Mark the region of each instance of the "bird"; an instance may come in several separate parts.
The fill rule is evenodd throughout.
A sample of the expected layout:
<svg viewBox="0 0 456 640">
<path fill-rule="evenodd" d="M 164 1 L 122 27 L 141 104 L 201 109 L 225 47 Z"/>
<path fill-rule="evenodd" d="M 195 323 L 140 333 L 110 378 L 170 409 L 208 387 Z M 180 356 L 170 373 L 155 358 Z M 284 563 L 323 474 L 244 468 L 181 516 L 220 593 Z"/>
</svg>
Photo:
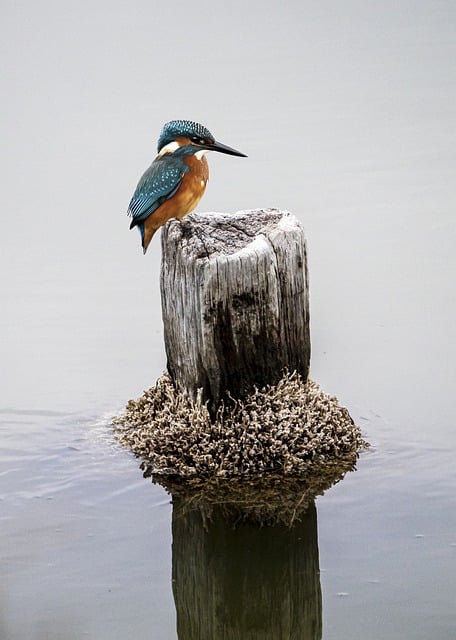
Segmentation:
<svg viewBox="0 0 456 640">
<path fill-rule="evenodd" d="M 199 123 L 188 120 L 172 120 L 164 125 L 158 140 L 156 157 L 140 179 L 129 205 L 127 214 L 132 218 L 130 228 L 138 227 L 140 233 L 143 252 L 145 254 L 155 232 L 171 218 L 181 219 L 196 208 L 205 191 L 209 175 L 209 169 L 205 155 L 209 150 L 241 157 L 247 157 L 245 154 L 217 141 L 209 130 Z"/>
</svg>

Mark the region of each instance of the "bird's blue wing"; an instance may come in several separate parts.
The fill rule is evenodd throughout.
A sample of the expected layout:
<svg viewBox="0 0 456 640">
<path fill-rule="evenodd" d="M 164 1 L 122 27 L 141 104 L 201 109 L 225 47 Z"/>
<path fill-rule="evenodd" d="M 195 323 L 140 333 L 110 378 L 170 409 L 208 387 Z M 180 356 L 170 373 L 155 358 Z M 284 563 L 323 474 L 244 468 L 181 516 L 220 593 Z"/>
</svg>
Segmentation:
<svg viewBox="0 0 456 640">
<path fill-rule="evenodd" d="M 132 217 L 131 228 L 141 223 L 147 218 L 165 201 L 176 193 L 188 168 L 182 160 L 178 158 L 174 159 L 168 155 L 161 157 L 157 157 L 141 178 L 139 182 L 129 205 L 128 214 Z"/>
</svg>

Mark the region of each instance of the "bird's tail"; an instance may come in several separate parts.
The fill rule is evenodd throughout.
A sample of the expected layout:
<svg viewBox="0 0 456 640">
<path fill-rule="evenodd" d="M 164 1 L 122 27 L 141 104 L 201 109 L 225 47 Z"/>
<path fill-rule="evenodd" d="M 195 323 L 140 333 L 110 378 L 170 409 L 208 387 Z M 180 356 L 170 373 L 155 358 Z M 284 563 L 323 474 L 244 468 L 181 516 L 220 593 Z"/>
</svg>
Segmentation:
<svg viewBox="0 0 456 640">
<path fill-rule="evenodd" d="M 136 225 L 140 235 L 141 239 L 141 244 L 143 248 L 143 253 L 145 254 L 147 249 L 148 248 L 144 246 L 144 235 L 145 231 L 144 227 L 144 223 L 141 222 Z M 132 228 L 132 227 L 133 226 L 129 227 Z"/>
<path fill-rule="evenodd" d="M 143 254 L 145 254 L 152 239 L 155 233 L 156 229 L 149 226 L 146 228 L 144 223 L 138 223 L 138 227 L 141 238 L 141 242 L 143 250 Z"/>
</svg>

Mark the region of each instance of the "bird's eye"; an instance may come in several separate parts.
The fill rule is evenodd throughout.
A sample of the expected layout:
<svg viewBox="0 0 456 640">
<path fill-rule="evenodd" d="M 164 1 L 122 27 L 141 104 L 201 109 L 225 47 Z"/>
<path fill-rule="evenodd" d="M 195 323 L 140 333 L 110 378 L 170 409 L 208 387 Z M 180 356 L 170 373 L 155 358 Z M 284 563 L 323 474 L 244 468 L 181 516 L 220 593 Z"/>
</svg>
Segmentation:
<svg viewBox="0 0 456 640">
<path fill-rule="evenodd" d="M 207 144 L 207 141 L 204 139 L 197 136 L 192 136 L 191 139 L 191 141 L 201 145 Z"/>
</svg>

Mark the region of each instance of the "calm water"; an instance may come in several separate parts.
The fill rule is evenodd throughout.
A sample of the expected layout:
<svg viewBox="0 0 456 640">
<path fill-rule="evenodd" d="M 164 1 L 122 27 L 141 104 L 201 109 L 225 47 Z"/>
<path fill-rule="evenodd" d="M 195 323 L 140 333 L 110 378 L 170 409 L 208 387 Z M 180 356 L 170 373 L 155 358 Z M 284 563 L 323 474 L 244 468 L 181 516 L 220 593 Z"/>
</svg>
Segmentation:
<svg viewBox="0 0 456 640">
<path fill-rule="evenodd" d="M 38 3 L 3 3 L 1 157 L 3 221 L 0 261 L 0 364 L 0 638 L 7 640 L 147 637 L 169 640 L 192 638 L 224 621 L 209 638 L 313 638 L 338 639 L 447 639 L 455 636 L 456 494 L 454 401 L 456 346 L 455 252 L 456 10 L 453 2 L 315 3 L 197 3 L 187 7 L 139 2 L 56 3 L 44 0 Z M 158 281 L 160 252 L 157 238 L 145 259 L 123 213 L 139 176 L 152 158 L 161 123 L 173 117 L 195 118 L 209 126 L 220 140 L 247 153 L 249 158 L 210 157 L 211 179 L 201 210 L 231 210 L 272 205 L 293 211 L 304 224 L 309 242 L 311 287 L 312 377 L 347 405 L 372 445 L 354 472 L 320 498 L 303 523 L 291 532 L 275 529 L 231 531 L 219 518 L 206 538 L 192 520 L 177 521 L 165 490 L 143 479 L 136 460 L 114 444 L 108 418 L 155 381 L 165 366 Z M 186 570 L 200 577 L 195 590 L 185 582 Z M 249 599 L 241 597 L 241 583 L 248 586 Z"/>
</svg>

